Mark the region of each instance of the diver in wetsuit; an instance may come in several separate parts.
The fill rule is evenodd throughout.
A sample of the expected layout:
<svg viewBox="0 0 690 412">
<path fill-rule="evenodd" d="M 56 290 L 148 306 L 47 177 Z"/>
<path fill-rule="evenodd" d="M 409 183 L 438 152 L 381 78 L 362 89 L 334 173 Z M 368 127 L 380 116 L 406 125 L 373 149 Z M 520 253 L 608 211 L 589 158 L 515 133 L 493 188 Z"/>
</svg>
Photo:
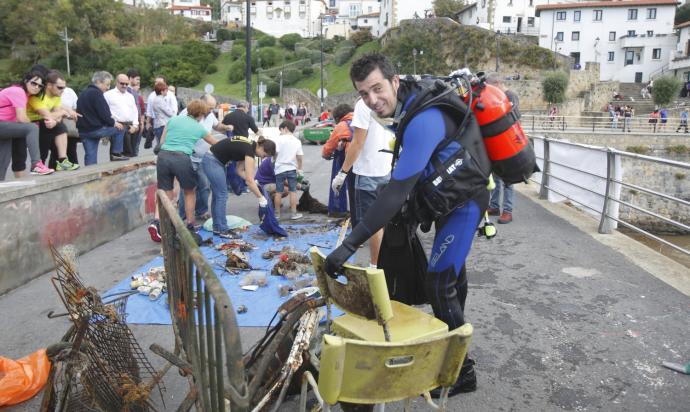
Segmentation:
<svg viewBox="0 0 690 412">
<path fill-rule="evenodd" d="M 389 182 L 360 222 L 338 248 L 327 256 L 326 271 L 335 278 L 342 266 L 361 244 L 390 221 L 401 209 L 424 228 L 434 222 L 436 233 L 428 264 L 428 274 L 424 280 L 425 295 L 431 304 L 436 317 L 447 323 L 450 330 L 463 326 L 467 284 L 464 265 L 478 225 L 489 203 L 488 178 L 491 166 L 484 147 L 478 124 L 471 113 L 465 119 L 444 107 L 424 104 L 431 98 L 423 89 L 432 83 L 421 81 L 401 80 L 386 57 L 379 54 L 362 56 L 353 65 L 349 74 L 357 91 L 366 104 L 381 119 L 394 117 L 396 137 L 402 148 Z M 473 360 L 466 358 L 457 382 L 451 389 L 450 396 L 476 390 L 476 379 Z M 440 389 L 432 391 L 432 396 L 439 396 Z M 466 113 L 467 108 L 460 102 L 458 106 Z"/>
</svg>

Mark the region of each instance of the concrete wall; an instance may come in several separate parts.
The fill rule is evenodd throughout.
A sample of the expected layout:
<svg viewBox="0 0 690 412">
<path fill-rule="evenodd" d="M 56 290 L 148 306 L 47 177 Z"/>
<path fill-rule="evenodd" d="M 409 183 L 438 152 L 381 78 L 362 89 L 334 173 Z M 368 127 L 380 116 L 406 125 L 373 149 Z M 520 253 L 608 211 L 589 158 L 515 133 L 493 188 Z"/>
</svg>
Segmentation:
<svg viewBox="0 0 690 412">
<path fill-rule="evenodd" d="M 3 235 L 0 239 L 0 295 L 54 268 L 49 248 L 50 242 L 57 247 L 67 244 L 73 244 L 82 252 L 88 251 L 121 235 L 146 222 L 155 209 L 156 172 L 153 156 L 145 156 L 135 163 L 107 163 L 64 174 L 23 180 L 35 180 L 35 185 L 19 188 L 4 189 L 0 194 L 0 209 L 3 215 L 1 226 Z"/>
</svg>

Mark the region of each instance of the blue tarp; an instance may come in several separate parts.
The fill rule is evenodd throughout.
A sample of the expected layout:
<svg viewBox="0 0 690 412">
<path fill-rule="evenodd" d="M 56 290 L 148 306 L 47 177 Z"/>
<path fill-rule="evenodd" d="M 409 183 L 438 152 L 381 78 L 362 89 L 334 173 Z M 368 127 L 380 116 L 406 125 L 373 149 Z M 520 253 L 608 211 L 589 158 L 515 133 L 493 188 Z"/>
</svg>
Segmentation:
<svg viewBox="0 0 690 412">
<path fill-rule="evenodd" d="M 227 292 L 234 306 L 245 305 L 249 311 L 236 315 L 240 327 L 267 327 L 277 308 L 289 297 L 280 297 L 278 288 L 282 285 L 289 285 L 291 282 L 281 276 L 273 276 L 269 273 L 279 257 L 267 261 L 260 256 L 265 252 L 271 250 L 280 250 L 287 245 L 306 254 L 312 245 L 317 245 L 325 254 L 334 249 L 340 227 L 333 224 L 311 224 L 307 225 L 285 225 L 289 238 L 268 238 L 257 225 L 252 225 L 247 232 L 242 233 L 242 239 L 255 245 L 256 249 L 247 253 L 252 269 L 266 274 L 269 284 L 253 292 L 240 289 L 239 281 L 249 272 L 244 270 L 237 276 L 224 270 L 225 255 L 211 247 L 201 247 L 203 254 L 214 269 Z M 134 324 L 172 324 L 167 303 L 167 294 L 162 294 L 157 300 L 151 301 L 147 295 L 136 294 L 128 297 L 127 308 L 127 322 Z M 135 275 L 157 266 L 163 266 L 163 257 L 159 256 L 139 268 L 132 274 L 104 294 L 104 297 L 130 290 L 131 275 Z M 202 229 L 199 234 L 205 239 L 212 235 L 208 232 Z M 214 237 L 214 244 L 222 243 L 219 237 Z"/>
</svg>

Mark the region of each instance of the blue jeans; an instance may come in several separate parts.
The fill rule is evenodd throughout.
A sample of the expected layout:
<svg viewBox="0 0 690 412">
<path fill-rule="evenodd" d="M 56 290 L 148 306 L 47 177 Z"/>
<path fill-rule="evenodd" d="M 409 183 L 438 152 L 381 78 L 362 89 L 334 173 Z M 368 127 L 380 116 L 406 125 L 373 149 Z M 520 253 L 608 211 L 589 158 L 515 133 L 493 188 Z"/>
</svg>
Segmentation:
<svg viewBox="0 0 690 412">
<path fill-rule="evenodd" d="M 202 169 L 201 162 L 196 162 L 192 159 L 192 166 L 197 174 L 197 178 L 195 212 L 195 216 L 201 216 L 207 213 L 209 209 L 208 201 L 210 190 L 209 181 Z M 178 207 L 180 217 L 184 220 L 186 218 L 184 206 L 184 194 L 181 190 L 178 202 L 179 209 Z"/>
<path fill-rule="evenodd" d="M 355 219 L 353 219 L 353 227 L 363 219 L 368 208 L 373 204 L 376 199 L 378 194 L 377 190 L 379 186 L 385 184 L 389 181 L 390 177 L 389 175 L 378 177 L 373 177 L 358 175 L 356 175 L 355 182 Z"/>
<path fill-rule="evenodd" d="M 513 189 L 511 185 L 507 186 L 504 183 L 498 176 L 494 175 L 494 179 L 496 186 L 491 193 L 491 197 L 489 207 L 495 209 L 499 209 L 501 188 L 503 188 L 503 212 L 512 212 L 513 206 Z"/>
<path fill-rule="evenodd" d="M 288 185 L 288 192 L 296 192 L 297 174 L 296 170 L 290 170 L 285 172 L 277 174 L 275 177 L 276 181 L 276 189 L 277 193 L 283 193 L 284 189 L 285 181 Z"/>
<path fill-rule="evenodd" d="M 85 166 L 91 165 L 97 163 L 98 145 L 102 137 L 111 137 L 112 153 L 121 153 L 123 149 L 123 138 L 124 134 L 115 127 L 103 127 L 103 128 L 88 132 L 79 132 L 85 151 L 84 162 Z"/>
<path fill-rule="evenodd" d="M 208 179 L 212 196 L 211 211 L 213 222 L 213 232 L 220 232 L 228 230 L 226 215 L 226 211 L 228 195 L 225 166 L 209 151 L 203 158 L 201 163 L 202 169 Z"/>
</svg>

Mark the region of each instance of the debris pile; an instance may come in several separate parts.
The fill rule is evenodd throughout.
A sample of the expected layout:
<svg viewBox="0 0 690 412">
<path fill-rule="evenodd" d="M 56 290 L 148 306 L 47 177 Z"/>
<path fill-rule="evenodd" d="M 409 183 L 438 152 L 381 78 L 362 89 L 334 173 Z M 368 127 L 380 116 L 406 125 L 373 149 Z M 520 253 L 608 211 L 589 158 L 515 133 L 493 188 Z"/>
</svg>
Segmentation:
<svg viewBox="0 0 690 412">
<path fill-rule="evenodd" d="M 148 295 L 151 300 L 157 300 L 163 292 L 167 292 L 166 274 L 164 266 L 151 267 L 147 272 L 138 274 L 132 276 L 130 284 L 131 289 L 136 290 L 141 294 Z"/>
<path fill-rule="evenodd" d="M 279 255 L 278 261 L 271 270 L 271 274 L 277 276 L 283 276 L 288 279 L 292 280 L 310 271 L 312 267 L 310 258 L 305 254 L 298 251 L 288 246 L 286 246 Z"/>
<path fill-rule="evenodd" d="M 249 263 L 249 258 L 245 253 L 235 249 L 228 249 L 225 251 L 227 258 L 225 265 L 226 270 L 233 274 L 238 274 L 242 270 L 248 270 L 253 269 Z"/>
</svg>

